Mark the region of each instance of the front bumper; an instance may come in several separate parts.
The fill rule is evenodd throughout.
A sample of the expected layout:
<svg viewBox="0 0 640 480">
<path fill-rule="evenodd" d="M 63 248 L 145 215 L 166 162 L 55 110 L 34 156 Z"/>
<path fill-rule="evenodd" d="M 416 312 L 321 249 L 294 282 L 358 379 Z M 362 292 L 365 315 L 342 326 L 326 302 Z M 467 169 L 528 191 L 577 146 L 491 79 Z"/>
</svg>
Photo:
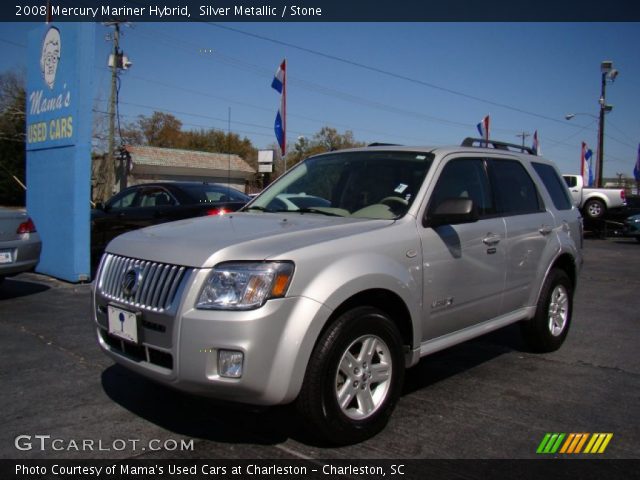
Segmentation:
<svg viewBox="0 0 640 480">
<path fill-rule="evenodd" d="M 194 271 L 192 275 L 187 275 L 177 298 L 183 298 L 181 305 L 164 312 L 137 310 L 139 317 L 139 343 L 135 345 L 108 334 L 107 305 L 133 311 L 132 306 L 104 297 L 95 286 L 93 310 L 99 344 L 103 351 L 120 364 L 153 380 L 179 390 L 225 400 L 257 405 L 271 405 L 287 403 L 295 399 L 301 386 L 307 363 L 319 331 L 331 313 L 328 308 L 310 298 L 298 297 L 269 300 L 262 308 L 249 311 L 222 311 L 198 310 L 192 307 L 201 282 L 206 276 L 207 271 Z M 244 354 L 243 374 L 241 378 L 225 378 L 218 374 L 218 353 L 220 349 L 240 351 Z"/>
</svg>

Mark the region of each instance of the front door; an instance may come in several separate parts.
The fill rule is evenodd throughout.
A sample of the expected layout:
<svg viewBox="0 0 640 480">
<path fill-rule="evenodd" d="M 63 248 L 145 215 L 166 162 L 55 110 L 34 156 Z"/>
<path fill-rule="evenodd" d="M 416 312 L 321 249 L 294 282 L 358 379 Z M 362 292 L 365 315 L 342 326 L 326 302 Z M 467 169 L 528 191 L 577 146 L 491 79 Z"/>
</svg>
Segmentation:
<svg viewBox="0 0 640 480">
<path fill-rule="evenodd" d="M 470 198 L 478 209 L 480 219 L 476 222 L 454 225 L 445 225 L 434 228 L 422 226 L 420 231 L 423 251 L 424 300 L 423 307 L 423 342 L 454 332 L 498 316 L 502 310 L 502 294 L 505 284 L 505 246 L 506 232 L 504 219 L 496 214 L 493 197 L 490 190 L 485 161 L 479 158 L 453 158 L 443 165 L 427 209 L 427 216 L 444 200 L 454 198 Z"/>
</svg>

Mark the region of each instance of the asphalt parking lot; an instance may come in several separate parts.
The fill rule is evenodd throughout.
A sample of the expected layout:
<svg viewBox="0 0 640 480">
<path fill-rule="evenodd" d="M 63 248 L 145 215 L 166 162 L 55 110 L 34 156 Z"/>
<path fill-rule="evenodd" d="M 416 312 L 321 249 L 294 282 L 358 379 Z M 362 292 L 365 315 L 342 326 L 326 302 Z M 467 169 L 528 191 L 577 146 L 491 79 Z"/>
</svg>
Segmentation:
<svg viewBox="0 0 640 480">
<path fill-rule="evenodd" d="M 70 285 L 38 274 L 25 274 L 6 280 L 0 288 L 0 377 L 2 388 L 0 399 L 0 459 L 187 459 L 194 458 L 227 459 L 533 459 L 544 435 L 549 432 L 606 432 L 614 434 L 601 459 L 640 459 L 640 354 L 640 243 L 628 239 L 585 240 L 585 262 L 575 300 L 573 323 L 567 341 L 558 353 L 538 355 L 525 351 L 516 325 L 428 357 L 408 372 L 402 398 L 387 428 L 378 436 L 361 444 L 334 449 L 318 444 L 300 429 L 290 407 L 253 410 L 183 395 L 155 385 L 113 364 L 97 347 L 90 312 L 90 285 Z M 91 449 L 72 447 L 83 443 Z"/>
</svg>

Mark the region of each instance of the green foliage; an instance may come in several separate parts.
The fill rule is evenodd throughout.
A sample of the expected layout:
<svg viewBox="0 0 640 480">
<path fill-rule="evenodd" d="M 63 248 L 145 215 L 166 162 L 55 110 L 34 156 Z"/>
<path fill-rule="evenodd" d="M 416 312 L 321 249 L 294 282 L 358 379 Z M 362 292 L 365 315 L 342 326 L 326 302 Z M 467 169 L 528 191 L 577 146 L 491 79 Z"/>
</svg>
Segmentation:
<svg viewBox="0 0 640 480">
<path fill-rule="evenodd" d="M 352 131 L 348 130 L 341 135 L 336 129 L 326 126 L 319 130 L 310 141 L 307 137 L 299 137 L 297 141 L 289 151 L 287 155 L 287 164 L 289 168 L 306 158 L 310 156 L 325 152 L 365 146 L 364 142 L 355 140 L 354 136 Z"/>
<path fill-rule="evenodd" d="M 236 134 L 213 129 L 189 130 L 182 130 L 182 122 L 171 114 L 160 112 L 155 112 L 149 117 L 140 115 L 137 121 L 129 125 L 123 130 L 122 135 L 124 142 L 128 144 L 153 146 L 167 148 L 176 148 L 209 152 L 214 153 L 230 153 L 238 155 L 255 167 L 257 163 L 257 151 L 248 138 L 242 138 Z"/>
<path fill-rule="evenodd" d="M 25 120 L 25 81 L 22 75 L 14 72 L 0 73 L 0 205 L 25 205 L 25 192 L 16 180 L 16 178 L 25 184 L 25 133 L 26 129 Z"/>
</svg>

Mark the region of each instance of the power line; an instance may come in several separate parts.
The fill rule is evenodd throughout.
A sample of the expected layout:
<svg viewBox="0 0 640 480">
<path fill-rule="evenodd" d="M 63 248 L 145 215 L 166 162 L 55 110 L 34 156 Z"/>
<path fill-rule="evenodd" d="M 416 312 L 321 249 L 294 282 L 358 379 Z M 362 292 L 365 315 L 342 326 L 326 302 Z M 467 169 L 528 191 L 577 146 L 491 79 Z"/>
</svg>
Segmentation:
<svg viewBox="0 0 640 480">
<path fill-rule="evenodd" d="M 173 89 L 177 91 L 191 93 L 200 96 L 205 96 L 216 99 L 254 109 L 269 112 L 273 112 L 273 108 L 269 108 L 255 105 L 246 102 L 242 102 L 206 92 L 187 88 L 181 86 L 169 84 L 165 82 L 161 82 L 157 80 L 129 74 L 128 78 L 142 81 L 162 86 L 166 88 Z M 333 125 L 351 130 L 355 128 L 349 125 L 295 114 L 288 113 L 288 117 L 297 118 L 309 121 L 316 122 L 322 125 Z M 363 128 L 358 128 L 359 131 L 366 132 L 376 135 L 385 136 L 389 135 L 389 132 L 384 132 Z M 393 134 L 394 137 L 420 141 L 425 139 L 415 137 Z"/>
<path fill-rule="evenodd" d="M 225 130 L 208 125 L 185 122 L 181 120 L 181 124 L 187 126 L 200 128 L 225 133 Z M 235 130 L 233 133 L 239 134 L 237 133 L 256 135 L 267 137 L 272 137 L 272 135 L 261 132 L 248 131 L 244 130 Z M 95 113 L 104 115 L 108 115 L 107 111 L 96 109 L 95 108 L 91 110 Z M 122 117 L 134 119 L 140 117 L 136 115 L 121 114 Z M 178 113 L 173 111 L 159 109 L 154 110 L 164 113 Z M 100 136 L 94 135 L 95 138 L 101 138 Z M 151 108 L 150 106 L 145 108 Z"/>
<path fill-rule="evenodd" d="M 474 125 L 431 116 L 424 114 L 373 101 L 290 76 L 290 82 L 302 88 L 345 101 L 383 110 L 405 116 L 443 123 L 449 125 L 464 128 L 473 128 Z M 266 78 L 270 78 L 272 74 L 271 70 L 233 57 L 228 56 L 216 51 L 212 59 Z M 161 42 L 173 48 L 192 53 L 203 50 L 191 43 L 167 35 L 164 31 L 156 30 L 152 36 L 136 31 L 137 35 L 153 37 L 154 42 Z M 264 40 L 297 48 L 298 46 L 227 27 L 211 25 L 255 37 Z M 225 99 L 230 102 L 265 111 L 271 111 L 271 109 L 233 100 Z M 541 117 L 569 127 L 565 122 L 554 118 L 542 115 Z M 332 123 L 313 118 L 297 116 L 314 122 Z M 565 144 L 561 141 L 555 141 L 548 139 L 557 145 L 565 145 L 573 149 L 574 145 Z M 630 145 L 608 135 L 607 137 L 626 146 Z M 512 133 L 518 130 L 493 129 L 497 131 Z M 394 137 L 400 137 L 385 131 L 382 135 Z M 355 62 L 346 61 L 345 63 L 354 63 L 360 67 L 369 67 Z M 204 94 L 195 90 L 186 90 L 193 93 Z M 180 88 L 166 84 L 163 84 L 168 88 Z M 214 98 L 225 98 L 209 94 L 207 95 Z M 322 54 L 322 52 L 310 51 L 314 54 Z M 304 51 L 310 50 L 303 47 L 298 47 Z M 382 133 L 368 130 L 377 135 Z M 152 81 L 148 79 L 139 78 L 144 81 Z M 576 134 L 584 130 L 580 128 Z M 379 73 L 394 73 L 383 71 Z M 578 126 L 569 126 L 573 128 L 578 128 Z M 347 59 L 336 58 L 342 61 Z M 214 119 L 221 122 L 223 119 Z M 415 139 L 415 137 L 403 137 L 408 138 Z M 163 37 L 169 41 L 163 41 Z M 269 128 L 260 126 L 258 128 Z M 401 74 L 401 78 L 406 79 Z M 155 81 L 159 84 L 163 83 Z"/>
<path fill-rule="evenodd" d="M 27 46 L 23 44 L 18 43 L 13 41 L 2 38 L 0 38 L 0 42 L 1 42 L 22 48 L 27 48 Z"/>
<path fill-rule="evenodd" d="M 456 121 L 405 109 L 360 97 L 356 95 L 331 88 L 288 74 L 288 80 L 290 84 L 322 95 L 339 99 L 348 102 L 404 116 L 467 129 L 475 129 L 475 124 Z M 228 64 L 233 67 L 247 70 L 262 77 L 270 78 L 274 72 L 265 68 L 217 52 L 209 58 Z M 190 45 L 189 52 L 193 53 L 198 47 L 170 36 L 163 32 L 157 31 L 152 37 L 136 31 L 137 35 L 147 36 L 157 43 L 159 42 L 158 37 L 164 37 L 171 40 L 163 44 L 179 50 L 185 50 L 176 44 Z M 502 129 L 493 129 L 505 133 L 516 133 L 518 130 Z"/>
<path fill-rule="evenodd" d="M 490 105 L 547 120 L 564 124 L 564 122 L 558 119 L 537 113 L 528 111 L 521 108 L 486 99 L 455 90 L 401 74 L 358 62 L 334 55 L 325 53 L 320 51 L 297 45 L 235 28 L 210 22 L 204 24 L 276 44 L 288 47 L 314 55 L 360 68 L 394 78 L 441 91 L 454 95 L 484 103 Z"/>
</svg>

